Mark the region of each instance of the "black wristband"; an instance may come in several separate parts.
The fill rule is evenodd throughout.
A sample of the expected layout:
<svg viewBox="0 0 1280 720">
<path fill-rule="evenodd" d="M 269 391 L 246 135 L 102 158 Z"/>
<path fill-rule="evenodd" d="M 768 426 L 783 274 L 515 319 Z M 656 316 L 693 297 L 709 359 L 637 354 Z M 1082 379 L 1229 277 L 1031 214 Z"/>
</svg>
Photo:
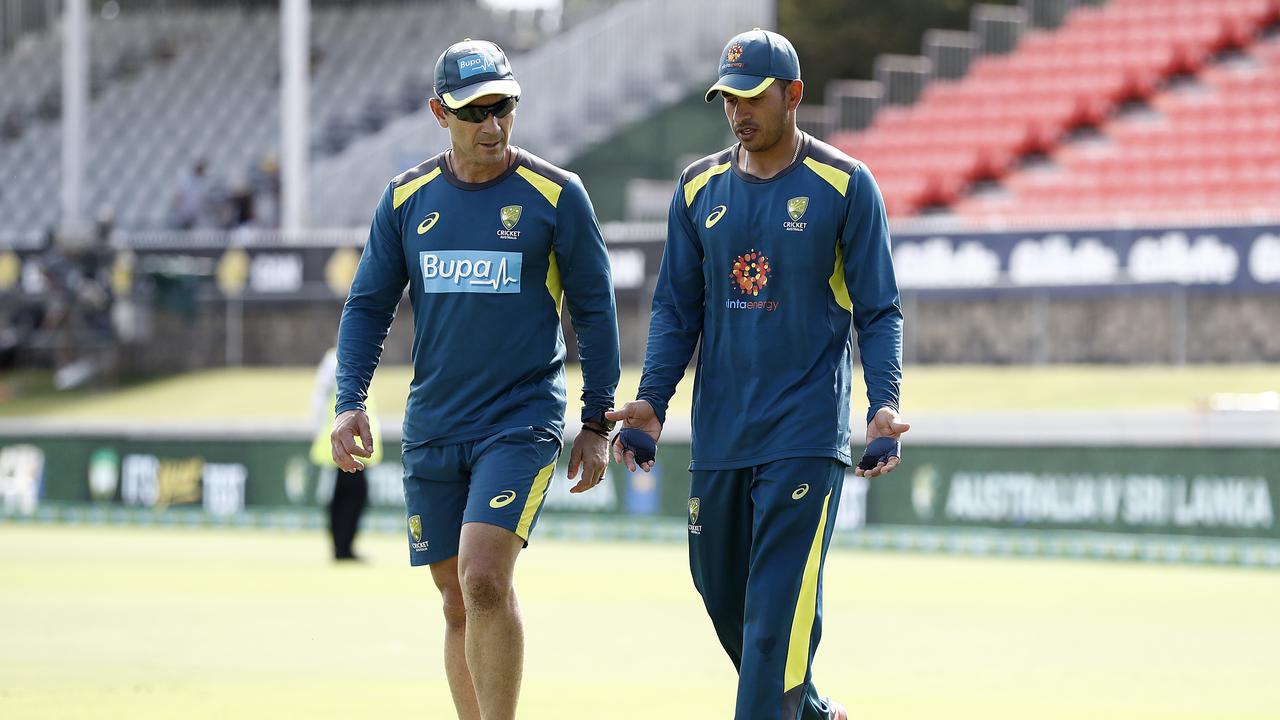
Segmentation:
<svg viewBox="0 0 1280 720">
<path fill-rule="evenodd" d="M 607 419 L 605 415 L 605 411 L 601 410 L 583 421 L 583 427 L 591 429 L 594 431 L 601 431 L 607 436 L 613 429 L 616 423 Z"/>
<path fill-rule="evenodd" d="M 596 425 L 592 422 L 588 422 L 583 424 L 582 428 L 599 436 L 607 440 L 609 437 L 609 431 L 602 428 Z"/>
</svg>

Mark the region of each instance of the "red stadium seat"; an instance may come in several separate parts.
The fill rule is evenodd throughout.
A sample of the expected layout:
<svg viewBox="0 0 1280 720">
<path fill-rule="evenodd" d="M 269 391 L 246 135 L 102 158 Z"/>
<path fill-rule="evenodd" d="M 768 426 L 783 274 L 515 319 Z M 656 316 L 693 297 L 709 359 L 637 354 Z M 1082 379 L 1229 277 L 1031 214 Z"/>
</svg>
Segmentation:
<svg viewBox="0 0 1280 720">
<path fill-rule="evenodd" d="M 1280 0 L 1113 0 L 1104 6 L 1076 8 L 1056 32 L 1033 31 L 1025 36 L 1016 50 L 1005 56 L 979 56 L 964 79 L 929 83 L 916 105 L 881 109 L 871 127 L 860 133 L 842 133 L 829 138 L 834 144 L 868 163 L 878 175 L 889 178 L 899 194 L 890 211 L 895 217 L 932 205 L 957 202 L 969 182 L 1006 177 L 1025 153 L 1054 153 L 1072 128 L 1102 125 L 1118 102 L 1154 96 L 1163 79 L 1173 74 L 1199 72 L 1217 50 L 1248 45 L 1260 27 L 1280 17 Z M 1138 149 L 1182 144 L 1177 135 L 1190 131 L 1199 147 L 1177 155 L 1179 162 L 1203 164 L 1233 143 L 1255 148 L 1263 133 L 1277 131 L 1258 117 L 1275 117 L 1280 109 L 1280 73 L 1272 72 L 1263 79 L 1243 81 L 1230 73 L 1206 76 L 1225 78 L 1216 89 L 1235 117 L 1224 124 L 1218 98 L 1203 108 L 1177 97 L 1155 97 L 1174 131 L 1135 125 L 1107 133 L 1123 148 L 1115 153 L 1118 182 L 1107 193 L 1120 192 L 1116 204 L 1138 202 L 1128 196 L 1135 176 L 1160 179 L 1160 188 L 1178 184 L 1142 161 L 1152 153 Z M 1047 182 L 1042 178 L 1032 182 L 1010 181 L 1011 188 L 1037 188 L 1047 206 L 1070 209 L 1072 200 L 1061 192 L 1072 181 Z M 1068 163 L 1066 176 L 1089 169 L 1095 161 L 1065 151 L 1058 161 Z M 1258 61 L 1268 67 L 1280 67 L 1280 48 L 1259 48 Z M 987 203 L 963 202 L 962 213 L 976 211 Z M 1245 148 L 1231 153 L 1250 154 Z"/>
</svg>

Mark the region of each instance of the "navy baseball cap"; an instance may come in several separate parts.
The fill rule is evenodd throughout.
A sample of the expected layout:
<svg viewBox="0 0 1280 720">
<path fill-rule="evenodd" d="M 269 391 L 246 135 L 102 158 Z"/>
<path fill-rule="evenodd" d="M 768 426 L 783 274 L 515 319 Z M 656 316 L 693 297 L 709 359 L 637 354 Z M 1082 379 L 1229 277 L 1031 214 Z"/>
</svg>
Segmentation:
<svg viewBox="0 0 1280 720">
<path fill-rule="evenodd" d="M 485 95 L 520 96 L 521 88 L 514 78 L 507 58 L 501 48 L 492 42 L 467 38 L 463 41 L 452 45 L 441 54 L 435 65 L 434 92 L 449 109 L 458 109 Z"/>
<path fill-rule="evenodd" d="M 722 52 L 719 68 L 719 79 L 706 93 L 705 100 L 710 103 L 719 91 L 745 98 L 754 97 L 762 92 L 776 79 L 789 81 L 800 79 L 800 68 L 797 54 L 791 43 L 780 34 L 756 28 L 732 37 Z"/>
</svg>

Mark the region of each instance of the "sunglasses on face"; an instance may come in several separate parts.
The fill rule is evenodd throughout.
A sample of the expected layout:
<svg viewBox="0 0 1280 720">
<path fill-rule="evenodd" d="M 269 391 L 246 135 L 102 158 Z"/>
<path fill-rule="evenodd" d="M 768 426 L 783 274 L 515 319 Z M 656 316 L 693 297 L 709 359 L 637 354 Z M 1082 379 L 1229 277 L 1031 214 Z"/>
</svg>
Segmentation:
<svg viewBox="0 0 1280 720">
<path fill-rule="evenodd" d="M 490 114 L 497 119 L 506 118 L 516 107 L 520 98 L 513 96 L 509 96 L 495 103 L 488 105 L 482 105 L 470 104 L 457 109 L 453 109 L 441 103 L 445 110 L 464 122 L 473 123 L 483 122 Z"/>
</svg>

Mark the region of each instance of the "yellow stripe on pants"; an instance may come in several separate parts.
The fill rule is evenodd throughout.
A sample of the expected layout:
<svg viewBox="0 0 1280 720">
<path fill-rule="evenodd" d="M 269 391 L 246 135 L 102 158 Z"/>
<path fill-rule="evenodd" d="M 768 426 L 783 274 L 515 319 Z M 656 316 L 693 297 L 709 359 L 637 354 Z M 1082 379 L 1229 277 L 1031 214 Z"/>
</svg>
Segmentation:
<svg viewBox="0 0 1280 720">
<path fill-rule="evenodd" d="M 800 590 L 793 619 L 784 674 L 784 692 L 803 684 L 807 673 L 812 632 L 817 609 L 818 578 L 822 557 L 822 547 L 831 493 L 829 492 L 824 500 L 818 526 L 810 548 L 803 572 Z"/>
<path fill-rule="evenodd" d="M 523 540 L 527 541 L 535 517 L 545 497 L 554 468 L 557 460 L 553 459 L 551 463 L 542 469 L 536 477 L 529 492 L 518 524 L 515 533 Z"/>
</svg>

